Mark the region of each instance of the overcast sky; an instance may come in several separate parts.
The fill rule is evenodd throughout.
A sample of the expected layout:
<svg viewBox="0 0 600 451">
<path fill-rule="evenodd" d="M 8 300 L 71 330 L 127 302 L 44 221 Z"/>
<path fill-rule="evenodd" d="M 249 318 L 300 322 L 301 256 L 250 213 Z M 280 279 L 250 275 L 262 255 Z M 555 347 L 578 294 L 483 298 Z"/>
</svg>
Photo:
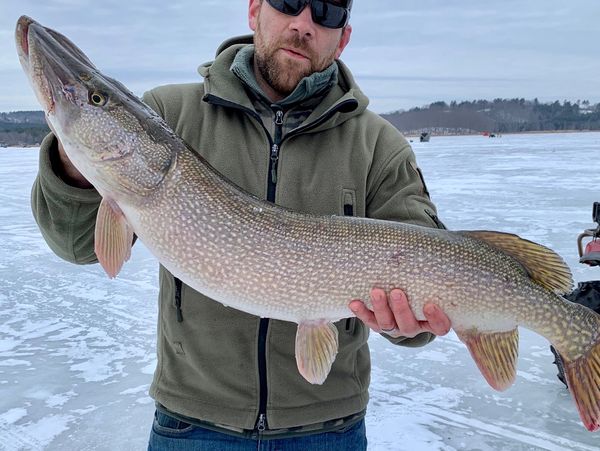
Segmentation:
<svg viewBox="0 0 600 451">
<path fill-rule="evenodd" d="M 371 98 L 371 108 L 378 113 L 419 106 L 438 100 L 463 100 L 523 97 L 530 100 L 536 97 L 542 101 L 587 99 L 594 103 L 600 102 L 600 0 L 355 0 L 351 22 L 354 28 L 351 41 L 341 58 L 349 65 L 362 89 Z M 102 71 L 118 79 L 138 95 L 159 84 L 200 81 L 196 66 L 213 58 L 216 47 L 228 37 L 249 32 L 247 21 L 247 0 L 175 0 L 165 1 L 143 0 L 0 0 L 0 111 L 40 109 L 21 69 L 16 53 L 13 36 L 16 20 L 23 13 L 71 38 Z"/>
</svg>

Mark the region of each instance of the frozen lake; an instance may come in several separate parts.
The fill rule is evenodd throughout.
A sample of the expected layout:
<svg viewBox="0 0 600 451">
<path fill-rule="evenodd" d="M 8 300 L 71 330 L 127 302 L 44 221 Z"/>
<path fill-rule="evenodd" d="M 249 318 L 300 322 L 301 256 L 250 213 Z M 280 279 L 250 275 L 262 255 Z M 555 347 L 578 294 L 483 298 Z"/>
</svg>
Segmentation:
<svg viewBox="0 0 600 451">
<path fill-rule="evenodd" d="M 30 213 L 29 191 L 37 170 L 38 149 L 0 149 L 0 450 L 145 450 L 153 412 L 153 403 L 147 394 L 155 364 L 156 294 L 157 261 L 140 245 L 135 246 L 132 258 L 116 280 L 110 282 L 98 266 L 75 267 L 58 259 L 47 248 Z M 370 450 L 445 450 L 600 450 L 600 433 L 590 434 L 583 426 L 567 390 L 555 377 L 556 371 L 546 340 L 521 328 L 519 368 L 516 384 L 504 393 L 494 392 L 485 382 L 465 348 L 452 333 L 421 349 L 396 348 L 377 335 L 372 337 L 373 382 L 367 422 Z M 576 236 L 591 225 L 591 202 L 600 200 L 598 158 L 600 154 L 600 133 L 509 135 L 496 139 L 480 137 L 433 137 L 430 143 L 414 143 L 414 148 L 441 218 L 450 229 L 483 229 L 513 232 L 557 250 L 572 268 L 576 281 L 600 279 L 600 270 L 587 268 L 577 263 Z"/>
</svg>

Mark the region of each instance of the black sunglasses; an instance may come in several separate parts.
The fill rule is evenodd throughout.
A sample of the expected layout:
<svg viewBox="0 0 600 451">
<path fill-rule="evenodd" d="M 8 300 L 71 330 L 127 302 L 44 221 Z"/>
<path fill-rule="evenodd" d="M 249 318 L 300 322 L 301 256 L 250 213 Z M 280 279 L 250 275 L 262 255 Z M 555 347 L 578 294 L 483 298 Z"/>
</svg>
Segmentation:
<svg viewBox="0 0 600 451">
<path fill-rule="evenodd" d="M 312 19 L 315 23 L 325 27 L 335 29 L 345 27 L 349 21 L 350 11 L 352 4 L 352 0 L 346 1 L 344 6 L 337 2 L 330 0 L 266 0 L 273 8 L 282 13 L 287 15 L 296 16 L 300 14 L 307 4 L 310 4 Z"/>
</svg>

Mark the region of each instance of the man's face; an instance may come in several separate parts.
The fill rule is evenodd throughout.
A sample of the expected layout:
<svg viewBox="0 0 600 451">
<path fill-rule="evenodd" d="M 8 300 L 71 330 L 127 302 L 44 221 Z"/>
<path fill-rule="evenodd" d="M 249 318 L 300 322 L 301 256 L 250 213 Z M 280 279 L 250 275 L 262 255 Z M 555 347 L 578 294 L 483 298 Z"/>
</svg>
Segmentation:
<svg viewBox="0 0 600 451">
<path fill-rule="evenodd" d="M 260 75 L 279 95 L 286 96 L 293 91 L 301 79 L 315 72 L 322 71 L 341 55 L 342 51 L 349 41 L 351 30 L 350 24 L 344 29 L 331 29 L 318 25 L 312 21 L 309 5 L 297 16 L 289 16 L 279 12 L 263 0 L 250 0 L 249 19 L 251 29 L 255 31 L 254 39 L 255 47 L 255 62 Z"/>
</svg>

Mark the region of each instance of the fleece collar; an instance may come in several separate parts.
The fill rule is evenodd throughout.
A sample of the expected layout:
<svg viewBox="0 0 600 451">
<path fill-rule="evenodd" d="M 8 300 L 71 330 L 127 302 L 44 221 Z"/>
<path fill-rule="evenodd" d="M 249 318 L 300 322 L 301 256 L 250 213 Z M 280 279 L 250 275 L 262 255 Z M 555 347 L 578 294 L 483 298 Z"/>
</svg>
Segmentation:
<svg viewBox="0 0 600 451">
<path fill-rule="evenodd" d="M 334 62 L 331 65 L 321 72 L 314 73 L 302 79 L 298 84 L 292 93 L 285 98 L 273 104 L 283 109 L 288 109 L 308 99 L 324 95 L 331 87 L 338 83 L 338 67 Z M 239 50 L 235 56 L 230 69 L 254 94 L 261 98 L 268 104 L 272 103 L 264 93 L 256 79 L 253 66 L 255 49 L 253 45 L 247 45 Z"/>
<path fill-rule="evenodd" d="M 253 111 L 254 107 L 248 93 L 246 85 L 232 72 L 231 67 L 236 57 L 237 53 L 253 42 L 253 35 L 231 38 L 219 47 L 215 60 L 201 65 L 198 69 L 199 74 L 204 78 L 205 101 L 247 108 Z M 306 121 L 308 123 L 318 122 L 318 127 L 311 128 L 311 133 L 336 126 L 364 112 L 369 102 L 356 83 L 350 71 L 341 60 L 337 60 L 333 63 L 337 66 L 337 82 L 327 91 L 323 93 L 322 101 L 318 104 Z M 327 121 L 319 120 L 324 114 L 328 117 Z"/>
</svg>

